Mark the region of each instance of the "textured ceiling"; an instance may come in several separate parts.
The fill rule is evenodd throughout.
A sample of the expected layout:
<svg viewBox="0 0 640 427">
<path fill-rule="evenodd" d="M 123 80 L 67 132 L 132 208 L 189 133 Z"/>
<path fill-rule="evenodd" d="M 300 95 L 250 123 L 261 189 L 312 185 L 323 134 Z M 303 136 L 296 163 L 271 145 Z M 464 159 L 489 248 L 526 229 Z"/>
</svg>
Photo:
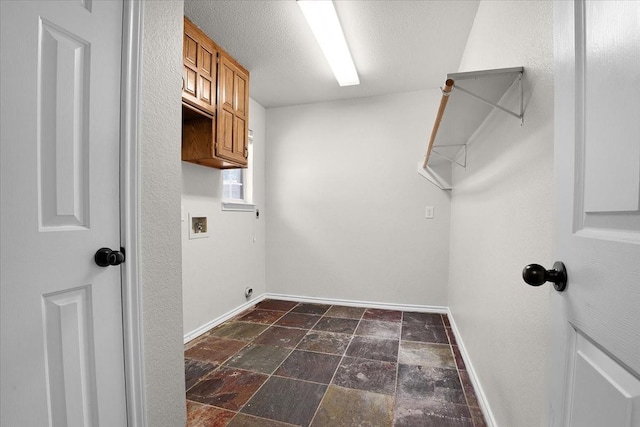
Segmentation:
<svg viewBox="0 0 640 427">
<path fill-rule="evenodd" d="M 335 1 L 337 12 L 358 71 L 361 83 L 357 86 L 339 87 L 295 0 L 265 1 L 251 1 L 185 0 L 185 14 L 218 44 L 240 62 L 251 74 L 250 96 L 267 108 L 377 95 L 443 86 L 447 73 L 457 71 L 478 6 L 478 1 L 387 1 L 383 0 Z"/>
</svg>

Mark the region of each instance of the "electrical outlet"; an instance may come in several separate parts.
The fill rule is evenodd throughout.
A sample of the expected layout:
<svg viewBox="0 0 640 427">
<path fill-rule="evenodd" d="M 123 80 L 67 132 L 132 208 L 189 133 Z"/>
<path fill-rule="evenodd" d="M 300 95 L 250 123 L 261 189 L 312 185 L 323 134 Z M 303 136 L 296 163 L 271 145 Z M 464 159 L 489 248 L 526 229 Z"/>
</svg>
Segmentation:
<svg viewBox="0 0 640 427">
<path fill-rule="evenodd" d="M 432 206 L 426 206 L 425 211 L 425 219 L 433 219 L 434 217 L 434 207 Z"/>
</svg>

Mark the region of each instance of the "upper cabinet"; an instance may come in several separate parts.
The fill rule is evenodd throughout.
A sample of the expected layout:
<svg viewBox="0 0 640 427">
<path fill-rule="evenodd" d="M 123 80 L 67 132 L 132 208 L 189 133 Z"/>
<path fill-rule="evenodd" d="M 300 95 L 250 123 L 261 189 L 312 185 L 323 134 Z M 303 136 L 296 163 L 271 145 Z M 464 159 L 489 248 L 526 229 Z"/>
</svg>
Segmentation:
<svg viewBox="0 0 640 427">
<path fill-rule="evenodd" d="M 218 131 L 217 135 L 219 147 L 218 154 L 231 161 L 241 162 L 246 160 L 248 153 L 247 144 L 248 122 L 248 87 L 249 77 L 247 71 L 225 53 L 221 53 L 219 64 L 219 91 L 220 101 L 218 105 Z"/>
<path fill-rule="evenodd" d="M 215 114 L 216 80 L 216 73 L 218 52 L 215 45 L 203 32 L 187 19 L 185 17 L 184 24 L 183 51 L 183 87 L 182 100 L 211 114 Z"/>
<path fill-rule="evenodd" d="M 182 160 L 217 168 L 235 168 L 247 166 L 248 146 L 248 134 L 249 72 L 217 45 L 185 16 L 184 21 L 183 63 L 183 88 L 182 92 L 183 112 Z"/>
</svg>

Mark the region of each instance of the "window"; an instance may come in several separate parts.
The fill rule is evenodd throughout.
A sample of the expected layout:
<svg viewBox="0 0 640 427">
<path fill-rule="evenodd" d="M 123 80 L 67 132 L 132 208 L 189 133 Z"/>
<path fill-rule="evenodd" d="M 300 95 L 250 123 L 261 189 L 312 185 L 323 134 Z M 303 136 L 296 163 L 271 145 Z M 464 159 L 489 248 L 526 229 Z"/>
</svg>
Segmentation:
<svg viewBox="0 0 640 427">
<path fill-rule="evenodd" d="M 222 210 L 245 211 L 254 211 L 252 188 L 253 176 L 253 132 L 249 129 L 248 159 L 247 168 L 241 169 L 228 169 L 222 170 Z"/>
<path fill-rule="evenodd" d="M 223 183 L 223 200 L 245 201 L 244 182 L 245 181 L 244 176 L 245 174 L 243 169 L 228 169 L 222 171 Z"/>
</svg>

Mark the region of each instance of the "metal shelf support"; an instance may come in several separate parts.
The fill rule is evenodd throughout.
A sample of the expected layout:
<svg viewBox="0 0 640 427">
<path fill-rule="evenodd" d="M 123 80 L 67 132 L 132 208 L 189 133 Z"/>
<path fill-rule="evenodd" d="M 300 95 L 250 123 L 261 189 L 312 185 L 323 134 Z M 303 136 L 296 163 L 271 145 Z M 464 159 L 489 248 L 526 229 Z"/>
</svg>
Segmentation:
<svg viewBox="0 0 640 427">
<path fill-rule="evenodd" d="M 464 88 L 458 84 L 454 84 L 453 90 L 459 90 L 468 95 L 482 102 L 500 110 L 517 118 L 521 120 L 521 125 L 523 125 L 524 111 L 524 99 L 523 80 L 523 74 L 521 71 L 519 76 L 513 84 L 517 82 L 519 83 L 520 93 L 520 112 L 518 113 L 510 110 L 498 104 L 484 98 Z"/>
<path fill-rule="evenodd" d="M 434 124 L 423 161 L 419 164 L 418 173 L 440 188 L 447 190 L 452 189 L 451 176 L 453 164 L 466 168 L 467 160 L 467 145 L 473 138 L 494 109 L 498 109 L 520 120 L 520 125 L 524 125 L 524 106 L 523 67 L 508 68 L 456 73 L 448 73 Z M 505 107 L 506 94 L 512 93 L 509 98 L 509 106 L 519 94 L 519 111 Z M 481 102 L 471 102 L 467 96 Z M 514 91 L 517 83 L 519 92 Z M 465 95 L 457 95 L 457 90 Z"/>
<path fill-rule="evenodd" d="M 455 145 L 437 146 L 433 146 L 432 153 L 437 155 L 441 157 L 466 169 L 467 149 L 467 144 L 453 144 Z M 453 157 L 447 156 L 435 150 L 440 147 L 446 148 L 451 147 L 460 147 L 463 154 L 463 158 L 462 162 L 458 161 L 457 158 L 460 157 L 460 151 Z"/>
</svg>

